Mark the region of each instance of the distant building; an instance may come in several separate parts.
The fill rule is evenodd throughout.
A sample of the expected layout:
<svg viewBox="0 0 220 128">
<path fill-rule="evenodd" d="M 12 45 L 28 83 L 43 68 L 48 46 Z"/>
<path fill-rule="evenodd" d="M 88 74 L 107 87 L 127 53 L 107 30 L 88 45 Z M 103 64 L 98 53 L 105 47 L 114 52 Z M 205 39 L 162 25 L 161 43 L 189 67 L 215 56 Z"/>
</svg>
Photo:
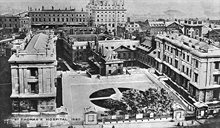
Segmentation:
<svg viewBox="0 0 220 128">
<path fill-rule="evenodd" d="M 12 38 L 7 38 L 9 39 L 0 40 L 0 56 L 5 56 L 10 57 L 12 54 L 13 53 L 12 48 L 13 47 L 12 42 L 16 39 Z"/>
<path fill-rule="evenodd" d="M 90 34 L 94 34 L 96 30 L 97 29 L 93 27 L 89 27 L 85 26 L 86 27 L 62 27 L 58 28 L 58 30 L 62 30 L 65 31 L 66 34 L 71 35 L 75 35 Z"/>
<path fill-rule="evenodd" d="M 165 22 L 166 29 L 166 33 L 170 34 L 171 33 L 174 31 L 179 31 L 179 33 L 184 33 L 182 31 L 183 25 L 182 25 L 178 22 L 175 21 L 171 22 Z"/>
<path fill-rule="evenodd" d="M 131 66 L 135 66 L 136 65 L 135 56 L 135 51 L 139 44 L 139 41 L 125 40 L 108 40 L 104 41 L 99 41 L 98 43 L 92 44 L 90 42 L 91 49 L 93 54 L 89 59 L 90 64 L 93 65 L 100 75 L 110 75 L 123 74 L 123 67 Z"/>
<path fill-rule="evenodd" d="M 215 28 L 211 29 L 209 32 L 208 30 L 207 37 L 208 38 L 216 42 L 220 42 L 220 28 Z"/>
<path fill-rule="evenodd" d="M 6 34 L 7 33 L 14 32 L 18 32 L 19 30 L 20 25 L 20 21 L 19 19 L 20 17 L 16 15 L 12 15 L 6 14 L 4 15 L 0 15 L 0 28 L 3 28 Z"/>
<path fill-rule="evenodd" d="M 132 22 L 128 22 L 126 25 L 126 30 L 131 33 L 135 31 L 140 31 L 140 25 L 138 23 Z"/>
<path fill-rule="evenodd" d="M 125 67 L 130 66 L 134 66 L 136 65 L 135 60 L 135 53 L 137 46 L 138 48 L 139 42 L 138 40 L 131 40 L 127 39 L 125 40 L 113 40 L 103 41 L 99 41 L 99 47 L 103 49 L 103 51 L 107 50 L 108 52 L 108 50 L 117 52 L 118 55 L 116 56 L 120 59 L 124 61 L 124 65 L 123 66 Z"/>
<path fill-rule="evenodd" d="M 88 42 L 86 41 L 79 41 L 81 42 L 75 41 L 72 46 L 73 52 L 73 62 L 78 63 L 83 62 L 87 62 L 88 60 L 88 55 L 89 51 Z"/>
<path fill-rule="evenodd" d="M 197 37 L 202 37 L 202 29 L 203 25 L 204 25 L 202 21 L 195 19 L 188 19 L 190 20 L 185 20 L 183 24 L 184 28 L 184 35 L 186 35 L 194 38 Z"/>
<path fill-rule="evenodd" d="M 32 27 L 53 27 L 73 26 L 87 26 L 88 24 L 88 13 L 82 10 L 83 11 L 77 11 L 74 9 L 67 9 L 67 8 L 62 10 L 60 9 L 54 9 L 54 7 L 51 8 L 53 9 L 44 9 L 44 7 L 41 8 L 43 9 L 34 9 L 36 10 L 30 9 L 28 13 L 29 17 L 31 17 L 32 23 Z"/>
<path fill-rule="evenodd" d="M 57 66 L 55 44 L 56 38 L 52 35 L 46 35 L 41 33 L 34 36 L 30 41 L 25 49 L 25 50 L 17 52 L 18 53 L 13 54 L 9 60 L 9 63 L 11 64 L 11 68 L 12 92 L 11 96 L 12 102 L 12 109 L 13 113 L 24 113 L 29 114 L 29 112 L 46 112 L 44 113 L 51 112 L 55 112 L 56 106 L 56 88 L 55 84 L 56 76 L 56 64 Z"/>
<path fill-rule="evenodd" d="M 153 36 L 153 35 L 162 34 L 166 32 L 166 28 L 165 23 L 164 21 L 148 21 L 148 24 L 150 29 L 149 32 L 150 30 L 150 35 Z"/>
<path fill-rule="evenodd" d="M 86 7 L 89 14 L 90 18 L 95 26 L 104 25 L 106 25 L 108 30 L 112 32 L 117 31 L 117 26 L 123 26 L 125 25 L 127 21 L 126 12 L 127 10 L 125 9 L 124 0 L 90 0 L 90 1 Z"/>
<path fill-rule="evenodd" d="M 20 31 L 26 31 L 27 32 L 31 30 L 31 18 L 26 16 L 25 17 L 21 17 L 20 20 Z"/>
</svg>

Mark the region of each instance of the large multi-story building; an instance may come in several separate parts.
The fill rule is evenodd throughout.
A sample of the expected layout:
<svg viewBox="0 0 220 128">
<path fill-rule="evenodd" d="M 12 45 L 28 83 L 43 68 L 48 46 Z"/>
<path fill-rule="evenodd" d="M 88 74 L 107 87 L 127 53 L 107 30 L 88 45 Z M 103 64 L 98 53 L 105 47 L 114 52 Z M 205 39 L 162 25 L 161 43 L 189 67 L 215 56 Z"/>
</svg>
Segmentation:
<svg viewBox="0 0 220 128">
<path fill-rule="evenodd" d="M 30 9 L 28 13 L 29 17 L 31 17 L 32 22 L 32 26 L 35 27 L 40 27 L 44 26 L 53 27 L 72 26 L 87 26 L 88 24 L 88 12 L 82 11 L 84 10 L 78 11 L 77 11 L 74 9 L 68 9 L 66 8 L 62 10 L 60 9 L 54 9 L 54 7 L 51 8 L 53 9 L 44 9 L 44 7 L 41 8 L 43 9 Z"/>
<path fill-rule="evenodd" d="M 20 16 L 14 15 L 6 14 L 4 15 L 0 15 L 0 28 L 2 28 L 7 32 L 18 32 L 20 24 L 20 19 L 19 21 Z"/>
<path fill-rule="evenodd" d="M 140 25 L 138 23 L 132 22 L 128 22 L 126 25 L 126 30 L 131 33 L 135 31 L 138 31 L 139 33 L 140 29 Z"/>
<path fill-rule="evenodd" d="M 166 26 L 164 21 L 148 21 L 148 23 L 150 30 L 149 29 L 150 33 L 151 36 L 159 34 L 164 34 L 162 33 L 166 32 Z"/>
<path fill-rule="evenodd" d="M 20 31 L 27 31 L 27 32 L 31 30 L 31 18 L 26 16 L 24 17 L 20 17 Z"/>
<path fill-rule="evenodd" d="M 136 65 L 135 55 L 135 51 L 139 44 L 139 41 L 127 40 L 109 40 L 105 41 L 99 41 L 94 44 L 95 43 L 89 43 L 90 47 L 92 51 L 92 55 L 89 59 L 90 64 L 93 65 L 100 75 L 110 75 L 123 74 L 123 67 L 134 66 Z"/>
<path fill-rule="evenodd" d="M 106 25 L 108 30 L 110 30 L 112 33 L 114 29 L 115 30 L 117 31 L 117 26 L 122 26 L 126 24 L 126 19 L 127 21 L 126 15 L 126 11 L 124 3 L 124 0 L 90 0 L 90 1 L 86 7 L 90 17 L 92 17 L 89 19 L 91 19 L 95 26 L 104 25 Z"/>
<path fill-rule="evenodd" d="M 13 54 L 9 60 L 9 63 L 11 64 L 11 68 L 12 92 L 11 96 L 12 102 L 12 110 L 14 113 L 18 113 L 39 112 L 55 112 L 56 104 L 56 88 L 55 84 L 56 76 L 56 67 L 57 63 L 56 58 L 56 50 L 55 46 L 56 38 L 52 35 L 48 35 L 40 33 L 32 37 L 25 49 L 17 52 L 18 53 Z"/>
<path fill-rule="evenodd" d="M 220 74 L 219 70 L 220 58 L 220 48 L 209 42 L 202 39 L 199 40 L 180 34 L 175 33 L 170 35 L 157 35 L 155 40 L 156 42 L 156 49 L 149 53 L 148 54 L 149 49 L 141 45 L 138 47 L 137 54 L 137 60 L 142 63 L 155 68 L 157 73 L 167 75 L 172 81 L 177 84 L 171 86 L 181 94 L 189 101 L 192 99 L 192 103 L 198 101 L 202 102 L 206 102 L 220 99 Z"/>
</svg>

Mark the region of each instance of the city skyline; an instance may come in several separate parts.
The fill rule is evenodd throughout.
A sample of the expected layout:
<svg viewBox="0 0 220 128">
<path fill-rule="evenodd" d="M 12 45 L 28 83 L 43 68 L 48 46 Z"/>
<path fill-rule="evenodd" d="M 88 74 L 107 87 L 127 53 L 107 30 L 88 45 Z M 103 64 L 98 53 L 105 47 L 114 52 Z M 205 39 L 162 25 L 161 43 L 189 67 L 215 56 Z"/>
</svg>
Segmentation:
<svg viewBox="0 0 220 128">
<path fill-rule="evenodd" d="M 136 14 L 143 15 L 161 15 L 166 14 L 167 11 L 171 11 L 171 15 L 175 15 L 182 14 L 184 18 L 185 17 L 207 17 L 218 18 L 220 13 L 220 1 L 216 0 L 207 1 L 203 0 L 193 0 L 195 1 L 187 0 L 162 0 L 164 1 L 158 0 L 137 0 L 139 1 L 131 0 L 125 0 L 125 5 L 128 11 L 128 16 L 131 16 Z M 71 8 L 75 8 L 80 11 L 83 7 L 85 11 L 86 6 L 89 1 L 90 0 L 83 0 L 79 1 L 73 0 L 50 0 L 46 1 L 42 0 L 31 0 L 33 1 L 25 0 L 18 0 L 15 2 L 12 0 L 0 0 L 1 5 L 0 6 L 0 13 L 17 13 L 21 11 L 27 10 L 29 6 L 33 8 L 41 8 L 41 6 L 45 6 L 45 8 L 51 8 L 52 5 L 56 8 L 63 8 L 67 7 L 68 9 L 71 5 Z M 157 9 L 154 8 L 157 7 Z"/>
</svg>

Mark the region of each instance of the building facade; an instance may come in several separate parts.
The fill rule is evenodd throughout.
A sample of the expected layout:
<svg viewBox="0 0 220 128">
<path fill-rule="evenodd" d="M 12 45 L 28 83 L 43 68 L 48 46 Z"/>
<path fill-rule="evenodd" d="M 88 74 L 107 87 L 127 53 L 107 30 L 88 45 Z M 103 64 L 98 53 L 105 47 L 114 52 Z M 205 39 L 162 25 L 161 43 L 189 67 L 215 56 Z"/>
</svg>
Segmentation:
<svg viewBox="0 0 220 128">
<path fill-rule="evenodd" d="M 138 47 L 138 61 L 145 64 L 150 67 L 154 67 L 159 74 L 164 74 L 170 78 L 170 80 L 177 84 L 173 85 L 171 84 L 172 88 L 181 94 L 187 101 L 191 101 L 192 104 L 197 101 L 202 102 L 206 102 L 218 100 L 220 99 L 219 69 L 219 65 L 220 55 L 219 56 L 220 49 L 217 47 L 204 41 L 198 40 L 188 37 L 184 35 L 175 34 L 167 35 L 168 36 L 162 35 L 157 35 L 155 40 L 156 42 L 156 49 L 149 53 L 148 52 L 148 48 L 142 46 Z"/>
<path fill-rule="evenodd" d="M 132 22 L 128 22 L 126 25 L 126 30 L 131 33 L 135 31 L 140 31 L 140 25 L 138 23 Z"/>
<path fill-rule="evenodd" d="M 27 31 L 27 32 L 31 30 L 31 18 L 26 16 L 25 17 L 21 17 L 20 20 L 20 31 Z"/>
<path fill-rule="evenodd" d="M 18 32 L 20 26 L 20 22 L 19 18 L 21 17 L 14 15 L 10 15 L 6 14 L 4 15 L 0 15 L 0 28 L 3 28 L 5 31 L 10 32 Z"/>
<path fill-rule="evenodd" d="M 216 42 L 220 42 L 220 29 L 218 28 L 215 28 L 211 29 L 209 32 L 208 30 L 207 36 L 208 38 Z"/>
<path fill-rule="evenodd" d="M 86 41 L 79 41 L 81 42 L 75 41 L 77 42 L 74 42 L 72 46 L 73 52 L 73 62 L 78 63 L 83 62 L 87 62 L 88 60 L 88 52 L 89 54 L 88 42 Z"/>
<path fill-rule="evenodd" d="M 153 36 L 153 35 L 162 34 L 166 32 L 166 26 L 164 21 L 148 21 L 148 24 L 150 29 L 149 32 L 150 30 L 150 35 Z"/>
<path fill-rule="evenodd" d="M 71 26 L 87 26 L 88 24 L 88 13 L 82 10 L 81 11 L 77 11 L 74 9 L 68 9 L 66 8 L 62 10 L 60 9 L 54 9 L 54 7 L 51 8 L 53 9 L 44 9 L 44 7 L 41 8 L 43 9 L 34 9 L 36 10 L 30 9 L 28 13 L 29 17 L 31 17 L 32 22 L 32 26 L 35 27 L 39 27 L 43 26 L 54 27 Z"/>
<path fill-rule="evenodd" d="M 100 70 L 99 71 L 98 73 L 102 75 L 110 75 L 123 74 L 123 67 L 135 66 L 136 65 L 135 52 L 139 44 L 139 41 L 129 40 L 108 40 L 104 41 L 99 41 L 96 43 L 89 43 L 90 47 L 92 51 L 92 56 L 89 57 L 89 62 L 94 66 L 96 70 Z"/>
<path fill-rule="evenodd" d="M 184 33 L 182 32 L 183 24 L 182 26 L 179 22 L 173 21 L 175 22 L 165 22 L 166 28 L 166 33 L 170 34 L 171 33 L 174 31 L 179 31 L 179 33 Z"/>
<path fill-rule="evenodd" d="M 56 64 L 57 66 L 56 57 L 56 50 L 55 46 L 56 38 L 52 35 L 46 35 L 41 33 L 34 36 L 30 41 L 25 49 L 25 50 L 17 52 L 18 53 L 13 54 L 9 60 L 9 63 L 11 64 L 11 68 L 12 92 L 11 96 L 12 102 L 12 109 L 13 113 L 19 113 L 40 112 L 55 112 L 56 106 L 56 89 L 55 85 L 56 77 Z"/>
<path fill-rule="evenodd" d="M 90 1 L 86 7 L 89 14 L 90 18 L 95 26 L 104 25 L 106 25 L 108 30 L 112 31 L 110 32 L 117 31 L 117 26 L 121 26 L 125 25 L 127 20 L 126 16 L 126 12 L 127 10 L 125 9 L 124 0 L 90 0 Z"/>
<path fill-rule="evenodd" d="M 194 38 L 197 37 L 202 37 L 202 29 L 203 25 L 204 25 L 202 21 L 194 19 L 188 19 L 190 20 L 185 20 L 183 24 L 184 28 L 184 33 L 183 31 L 184 35 L 186 35 Z"/>
</svg>

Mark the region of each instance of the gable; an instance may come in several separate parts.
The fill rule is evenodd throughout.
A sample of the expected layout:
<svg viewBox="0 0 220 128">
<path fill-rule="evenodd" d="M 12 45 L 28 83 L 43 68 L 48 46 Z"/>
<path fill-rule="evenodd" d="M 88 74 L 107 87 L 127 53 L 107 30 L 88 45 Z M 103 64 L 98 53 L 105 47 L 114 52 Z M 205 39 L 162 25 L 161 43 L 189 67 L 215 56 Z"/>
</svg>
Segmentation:
<svg viewBox="0 0 220 128">
<path fill-rule="evenodd" d="M 173 22 L 173 23 L 167 26 L 167 27 L 174 28 L 181 28 L 183 27 L 175 22 Z"/>
<path fill-rule="evenodd" d="M 113 51 L 120 52 L 128 52 L 132 51 L 132 50 L 122 45 L 120 46 Z"/>
</svg>

